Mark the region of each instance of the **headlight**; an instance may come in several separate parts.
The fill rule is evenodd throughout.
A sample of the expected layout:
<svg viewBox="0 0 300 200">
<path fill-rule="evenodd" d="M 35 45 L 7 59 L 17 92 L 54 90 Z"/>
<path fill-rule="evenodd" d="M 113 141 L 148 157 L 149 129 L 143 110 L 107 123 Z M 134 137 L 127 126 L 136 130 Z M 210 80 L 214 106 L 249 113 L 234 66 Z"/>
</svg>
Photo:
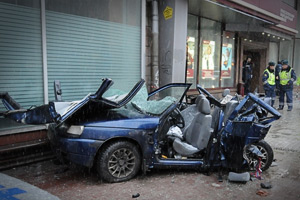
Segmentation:
<svg viewBox="0 0 300 200">
<path fill-rule="evenodd" d="M 67 131 L 67 133 L 75 135 L 81 135 L 84 129 L 84 126 L 82 126 L 72 125 Z"/>
</svg>

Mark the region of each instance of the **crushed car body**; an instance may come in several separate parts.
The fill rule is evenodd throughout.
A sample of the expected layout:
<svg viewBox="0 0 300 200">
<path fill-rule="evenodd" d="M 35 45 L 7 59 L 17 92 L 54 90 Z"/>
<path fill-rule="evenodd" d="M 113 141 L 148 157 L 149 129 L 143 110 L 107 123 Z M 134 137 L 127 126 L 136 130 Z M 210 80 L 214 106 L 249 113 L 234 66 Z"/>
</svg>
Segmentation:
<svg viewBox="0 0 300 200">
<path fill-rule="evenodd" d="M 113 83 L 111 79 L 104 79 L 96 94 L 88 95 L 80 101 L 72 102 L 51 102 L 46 105 L 27 110 L 10 110 L 3 115 L 19 122 L 31 124 L 50 123 L 48 130 L 50 140 L 57 156 L 61 159 L 89 167 L 95 166 L 101 177 L 108 182 L 119 182 L 131 179 L 142 169 L 144 173 L 151 168 L 180 167 L 197 168 L 201 170 L 211 170 L 223 167 L 236 171 L 253 169 L 261 159 L 264 171 L 269 167 L 273 159 L 273 152 L 271 148 L 263 139 L 269 130 L 271 122 L 280 118 L 280 114 L 274 109 L 254 95 L 250 94 L 242 100 L 233 99 L 223 104 L 198 84 L 199 95 L 194 105 L 188 105 L 183 101 L 191 84 L 185 83 L 173 83 L 162 87 L 150 93 L 147 92 L 144 80 L 139 81 L 129 92 L 110 89 Z"/>
</svg>

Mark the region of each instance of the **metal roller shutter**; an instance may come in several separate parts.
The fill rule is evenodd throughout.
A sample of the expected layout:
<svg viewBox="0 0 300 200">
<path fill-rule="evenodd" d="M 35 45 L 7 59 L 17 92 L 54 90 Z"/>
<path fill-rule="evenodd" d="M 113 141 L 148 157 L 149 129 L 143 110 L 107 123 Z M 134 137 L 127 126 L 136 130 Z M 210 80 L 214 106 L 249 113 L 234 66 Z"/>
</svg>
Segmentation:
<svg viewBox="0 0 300 200">
<path fill-rule="evenodd" d="M 40 10 L 32 8 L 14 5 L 10 4 L 0 3 L 0 92 L 8 92 L 22 107 L 27 108 L 33 105 L 39 105 L 43 103 L 42 57 L 41 38 L 41 31 Z"/>
<path fill-rule="evenodd" d="M 60 80 L 63 94 L 63 100 L 67 101 L 81 99 L 89 93 L 95 92 L 101 83 L 101 79 L 105 77 L 111 78 L 115 81 L 116 87 L 126 90 L 132 87 L 141 77 L 140 66 L 140 43 L 141 39 L 140 27 L 131 26 L 97 19 L 67 14 L 50 11 L 46 11 L 47 52 L 49 91 L 49 100 L 54 100 L 53 85 L 54 80 Z"/>
</svg>

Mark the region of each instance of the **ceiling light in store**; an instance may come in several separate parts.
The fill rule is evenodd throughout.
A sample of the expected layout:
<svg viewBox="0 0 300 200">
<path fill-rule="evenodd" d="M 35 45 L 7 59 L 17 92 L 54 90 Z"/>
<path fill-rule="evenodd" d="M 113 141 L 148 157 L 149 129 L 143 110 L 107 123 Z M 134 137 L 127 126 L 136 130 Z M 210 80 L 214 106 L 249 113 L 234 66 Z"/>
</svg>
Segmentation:
<svg viewBox="0 0 300 200">
<path fill-rule="evenodd" d="M 275 36 L 272 37 L 275 38 Z"/>
<path fill-rule="evenodd" d="M 229 37 L 230 36 L 226 36 L 227 40 Z"/>
<path fill-rule="evenodd" d="M 249 42 L 252 42 L 252 40 L 249 40 Z"/>
<path fill-rule="evenodd" d="M 269 37 L 270 37 L 270 34 L 266 35 Z"/>
<path fill-rule="evenodd" d="M 235 40 L 235 38 L 232 39 Z"/>
<path fill-rule="evenodd" d="M 278 39 L 281 39 L 279 36 Z"/>
<path fill-rule="evenodd" d="M 282 38 L 283 42 L 285 39 L 286 38 Z"/>
<path fill-rule="evenodd" d="M 265 35 L 264 31 L 263 33 L 262 31 L 262 35 Z"/>
<path fill-rule="evenodd" d="M 247 38 L 244 38 L 244 41 L 247 41 Z"/>
</svg>

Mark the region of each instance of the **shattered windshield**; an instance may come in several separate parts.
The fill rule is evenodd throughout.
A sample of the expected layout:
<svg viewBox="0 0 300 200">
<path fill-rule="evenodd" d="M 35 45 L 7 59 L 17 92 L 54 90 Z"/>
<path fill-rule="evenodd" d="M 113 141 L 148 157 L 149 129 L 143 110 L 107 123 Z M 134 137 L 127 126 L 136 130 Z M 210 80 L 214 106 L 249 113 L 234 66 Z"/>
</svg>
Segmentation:
<svg viewBox="0 0 300 200">
<path fill-rule="evenodd" d="M 160 90 L 154 94 L 149 97 L 149 96 L 146 85 L 145 83 L 143 86 L 130 102 L 127 103 L 125 107 L 128 109 L 151 115 L 159 115 L 163 113 L 168 107 L 174 103 L 175 103 L 179 102 L 186 89 L 187 88 L 183 86 L 177 87 L 170 87 Z M 118 89 L 110 89 L 104 93 L 103 98 L 104 98 L 111 101 L 118 102 L 128 95 L 128 92 L 123 91 Z"/>
</svg>

